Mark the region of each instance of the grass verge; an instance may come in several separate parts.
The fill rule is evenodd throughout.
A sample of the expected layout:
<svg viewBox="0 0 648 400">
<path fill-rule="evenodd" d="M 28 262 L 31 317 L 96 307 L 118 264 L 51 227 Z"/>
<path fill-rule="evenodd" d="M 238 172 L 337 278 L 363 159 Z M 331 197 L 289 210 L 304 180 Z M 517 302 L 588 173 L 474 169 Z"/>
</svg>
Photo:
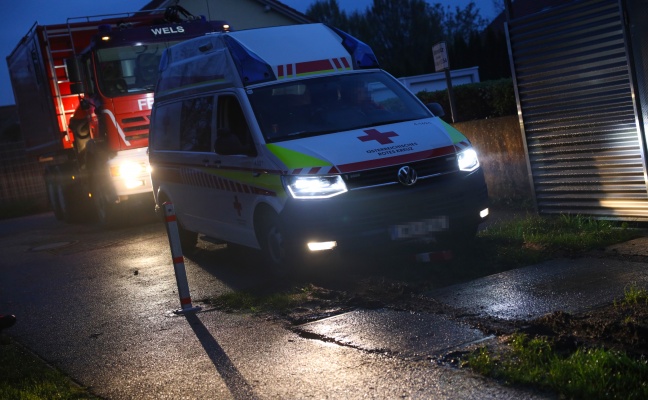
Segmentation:
<svg viewBox="0 0 648 400">
<path fill-rule="evenodd" d="M 328 300 L 340 294 L 310 284 L 300 285 L 289 291 L 280 292 L 263 295 L 256 295 L 249 292 L 229 292 L 214 298 L 204 300 L 204 302 L 211 304 L 222 310 L 233 310 L 256 313 L 272 311 L 275 312 L 281 312 L 292 308 L 301 306 L 312 301 Z"/>
<path fill-rule="evenodd" d="M 77 385 L 61 372 L 53 368 L 12 340 L 2 337 L 0 341 L 0 399 L 42 400 L 59 399 L 99 399 L 90 394 L 84 389 Z"/>
<path fill-rule="evenodd" d="M 495 378 L 512 385 L 523 385 L 558 393 L 561 398 L 605 399 L 648 399 L 648 360 L 645 353 L 633 354 L 600 346 L 564 346 L 555 341 L 554 338 L 541 335 L 529 335 L 517 332 L 505 338 L 502 342 L 503 346 L 485 346 L 477 348 L 464 357 L 463 365 L 483 375 Z M 625 291 L 623 299 L 614 302 L 613 306 L 625 314 L 627 307 L 648 305 L 648 291 L 632 283 Z M 640 321 L 627 321 L 626 324 L 636 325 Z M 608 325 L 608 329 L 612 329 L 612 325 Z"/>
<path fill-rule="evenodd" d="M 498 271 L 533 264 L 557 257 L 572 256 L 596 249 L 601 249 L 613 244 L 627 241 L 642 235 L 641 231 L 632 228 L 626 223 L 621 223 L 614 221 L 599 220 L 589 217 L 576 215 L 543 216 L 529 215 L 528 216 L 496 224 L 479 233 L 479 238 L 472 252 L 465 252 L 460 262 L 472 262 L 472 258 L 477 257 L 483 263 Z"/>
<path fill-rule="evenodd" d="M 558 393 L 563 398 L 604 399 L 648 399 L 648 361 L 644 358 L 636 359 L 622 352 L 600 348 L 580 349 L 568 353 L 557 351 L 548 339 L 540 337 L 531 337 L 517 332 L 506 341 L 507 350 L 494 352 L 483 347 L 471 353 L 463 365 L 481 374 L 501 380 L 508 384 L 529 386 Z"/>
</svg>

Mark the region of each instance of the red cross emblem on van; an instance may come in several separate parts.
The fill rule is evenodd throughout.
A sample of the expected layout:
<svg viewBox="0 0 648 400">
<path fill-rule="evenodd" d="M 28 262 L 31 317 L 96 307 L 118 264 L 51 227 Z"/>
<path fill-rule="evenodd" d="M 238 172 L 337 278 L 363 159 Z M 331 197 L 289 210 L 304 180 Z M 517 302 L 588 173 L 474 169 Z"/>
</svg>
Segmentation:
<svg viewBox="0 0 648 400">
<path fill-rule="evenodd" d="M 384 132 L 380 132 L 375 129 L 371 129 L 363 131 L 368 135 L 366 136 L 362 136 L 358 137 L 361 141 L 366 142 L 374 140 L 378 141 L 382 145 L 388 144 L 393 142 L 390 137 L 400 136 L 398 134 L 392 131 Z"/>
</svg>

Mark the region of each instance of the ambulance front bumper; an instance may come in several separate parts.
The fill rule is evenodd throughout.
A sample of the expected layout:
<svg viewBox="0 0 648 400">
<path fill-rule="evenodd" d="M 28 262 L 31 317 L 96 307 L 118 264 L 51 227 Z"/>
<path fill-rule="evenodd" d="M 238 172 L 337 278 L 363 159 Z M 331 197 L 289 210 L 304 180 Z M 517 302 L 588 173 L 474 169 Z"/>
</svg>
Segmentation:
<svg viewBox="0 0 648 400">
<path fill-rule="evenodd" d="M 431 243 L 446 237 L 451 237 L 468 229 L 474 228 L 487 217 L 479 215 L 488 207 L 488 196 L 482 168 L 467 174 L 460 172 L 422 180 L 411 187 L 405 187 L 400 184 L 352 190 L 341 195 L 326 199 L 310 200 L 291 199 L 285 206 L 280 220 L 284 223 L 283 230 L 291 244 L 301 246 L 308 242 L 335 241 L 339 248 L 351 249 L 361 247 L 413 243 Z"/>
</svg>

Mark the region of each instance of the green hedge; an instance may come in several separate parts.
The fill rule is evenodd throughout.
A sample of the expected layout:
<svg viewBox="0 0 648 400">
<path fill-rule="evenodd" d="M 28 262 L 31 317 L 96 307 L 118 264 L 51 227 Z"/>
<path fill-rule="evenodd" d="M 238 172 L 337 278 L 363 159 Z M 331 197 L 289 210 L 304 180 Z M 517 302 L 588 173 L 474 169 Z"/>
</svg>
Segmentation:
<svg viewBox="0 0 648 400">
<path fill-rule="evenodd" d="M 513 115 L 517 113 L 517 107 L 512 80 L 508 79 L 495 80 L 457 86 L 453 88 L 454 92 L 456 109 L 459 119 L 455 122 L 483 119 Z M 422 91 L 416 94 L 425 104 L 429 103 L 436 102 L 442 105 L 446 113 L 446 119 L 449 120 L 451 115 L 447 90 L 443 90 L 434 92 Z"/>
</svg>

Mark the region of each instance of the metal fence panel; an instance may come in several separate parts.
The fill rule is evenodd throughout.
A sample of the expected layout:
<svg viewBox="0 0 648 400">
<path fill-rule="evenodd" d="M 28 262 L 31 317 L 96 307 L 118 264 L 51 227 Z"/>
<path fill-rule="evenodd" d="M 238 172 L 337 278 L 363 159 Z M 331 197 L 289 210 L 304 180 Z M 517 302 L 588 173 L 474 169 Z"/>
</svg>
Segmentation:
<svg viewBox="0 0 648 400">
<path fill-rule="evenodd" d="M 48 203 L 42 169 L 37 160 L 29 159 L 26 155 L 23 142 L 9 142 L 7 143 L 0 143 L 0 206 L 4 207 L 24 203 L 28 203 L 31 207 L 46 209 Z"/>
<path fill-rule="evenodd" d="M 506 27 L 522 132 L 537 210 L 541 214 L 565 213 L 590 215 L 599 218 L 627 220 L 648 220 L 645 150 L 634 97 L 632 80 L 620 3 L 616 0 L 571 1 L 565 5 L 509 21 Z"/>
</svg>

